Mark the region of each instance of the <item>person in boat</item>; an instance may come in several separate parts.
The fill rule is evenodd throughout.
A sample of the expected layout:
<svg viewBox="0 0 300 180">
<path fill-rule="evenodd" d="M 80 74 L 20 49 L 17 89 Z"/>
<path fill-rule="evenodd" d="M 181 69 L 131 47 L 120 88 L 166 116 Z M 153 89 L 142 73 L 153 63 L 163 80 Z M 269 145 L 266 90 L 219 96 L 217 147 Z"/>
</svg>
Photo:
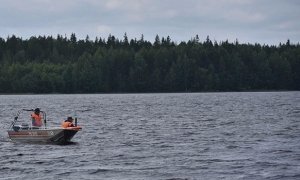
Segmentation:
<svg viewBox="0 0 300 180">
<path fill-rule="evenodd" d="M 31 115 L 32 122 L 32 126 L 41 127 L 42 125 L 42 115 L 40 113 L 40 109 L 38 108 L 37 107 Z"/>
<path fill-rule="evenodd" d="M 68 117 L 67 120 L 63 121 L 62 124 L 63 129 L 64 128 L 71 127 L 75 127 L 73 123 L 73 118 L 72 117 Z"/>
</svg>

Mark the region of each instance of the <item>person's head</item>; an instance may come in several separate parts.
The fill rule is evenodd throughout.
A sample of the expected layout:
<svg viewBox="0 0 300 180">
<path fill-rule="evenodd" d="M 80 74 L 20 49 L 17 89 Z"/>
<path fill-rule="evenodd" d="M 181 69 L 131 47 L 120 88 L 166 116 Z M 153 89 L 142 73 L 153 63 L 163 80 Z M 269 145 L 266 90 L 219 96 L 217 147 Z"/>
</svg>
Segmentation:
<svg viewBox="0 0 300 180">
<path fill-rule="evenodd" d="M 35 114 L 39 114 L 40 113 L 40 109 L 38 108 L 37 107 L 34 111 Z"/>
<path fill-rule="evenodd" d="M 71 117 L 69 117 L 68 116 L 67 121 L 72 122 L 73 122 L 73 118 Z"/>
</svg>

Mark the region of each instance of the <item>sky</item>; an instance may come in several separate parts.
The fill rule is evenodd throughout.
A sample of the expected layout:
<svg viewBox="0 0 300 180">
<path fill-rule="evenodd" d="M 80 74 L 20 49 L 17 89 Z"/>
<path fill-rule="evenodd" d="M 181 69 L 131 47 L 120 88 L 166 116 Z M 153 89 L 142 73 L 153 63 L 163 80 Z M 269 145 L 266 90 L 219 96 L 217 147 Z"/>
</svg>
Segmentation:
<svg viewBox="0 0 300 180">
<path fill-rule="evenodd" d="M 0 0 L 0 37 L 5 39 L 9 36 L 15 35 L 23 39 L 27 39 L 33 36 L 51 35 L 55 37 L 59 34 L 65 36 L 70 37 L 71 33 L 75 33 L 78 39 L 85 39 L 87 35 L 92 40 L 98 37 L 107 39 L 109 34 L 113 35 L 119 39 L 123 39 L 125 32 L 129 39 L 140 39 L 142 34 L 146 40 L 153 42 L 157 34 L 160 38 L 170 36 L 171 40 L 177 43 L 190 40 L 197 35 L 200 37 L 200 41 L 204 41 L 208 35 L 212 41 L 222 42 L 227 40 L 233 42 L 237 40 L 241 43 L 257 43 L 271 45 L 277 45 L 280 43 L 286 43 L 288 39 L 295 44 L 300 42 L 300 0 Z"/>
</svg>

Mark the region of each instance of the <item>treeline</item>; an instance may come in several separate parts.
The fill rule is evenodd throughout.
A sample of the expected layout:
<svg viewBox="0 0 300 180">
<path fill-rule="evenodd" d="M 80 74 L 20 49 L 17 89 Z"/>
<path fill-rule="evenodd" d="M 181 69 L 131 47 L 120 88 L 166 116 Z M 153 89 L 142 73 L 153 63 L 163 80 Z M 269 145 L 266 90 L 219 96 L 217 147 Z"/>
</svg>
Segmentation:
<svg viewBox="0 0 300 180">
<path fill-rule="evenodd" d="M 153 43 L 146 41 L 142 35 L 140 39 L 133 39 L 129 40 L 126 34 L 121 40 L 110 34 L 107 39 L 97 38 L 91 41 L 87 35 L 86 40 L 78 40 L 74 33 L 70 37 L 56 36 L 58 37 L 46 36 L 33 37 L 25 40 L 16 36 L 12 36 L 5 39 L 0 38 L 0 93 L 84 93 L 117 92 L 185 92 L 208 91 L 234 91 L 269 90 L 300 90 L 300 44 L 291 44 L 289 40 L 285 43 L 274 46 L 255 44 L 240 44 L 237 40 L 233 43 L 227 41 L 219 42 L 213 42 L 207 37 L 205 41 L 200 42 L 198 35 L 187 42 L 174 43 L 169 36 L 161 38 L 157 35 Z"/>
</svg>

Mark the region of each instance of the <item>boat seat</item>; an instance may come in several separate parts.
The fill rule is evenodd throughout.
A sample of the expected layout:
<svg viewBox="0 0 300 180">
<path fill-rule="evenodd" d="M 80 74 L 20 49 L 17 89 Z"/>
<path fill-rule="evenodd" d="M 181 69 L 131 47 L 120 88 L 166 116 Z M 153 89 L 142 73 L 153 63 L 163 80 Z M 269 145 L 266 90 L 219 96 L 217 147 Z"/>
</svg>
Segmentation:
<svg viewBox="0 0 300 180">
<path fill-rule="evenodd" d="M 29 125 L 25 123 L 22 123 L 21 128 L 22 130 L 26 130 L 29 129 Z"/>
</svg>

